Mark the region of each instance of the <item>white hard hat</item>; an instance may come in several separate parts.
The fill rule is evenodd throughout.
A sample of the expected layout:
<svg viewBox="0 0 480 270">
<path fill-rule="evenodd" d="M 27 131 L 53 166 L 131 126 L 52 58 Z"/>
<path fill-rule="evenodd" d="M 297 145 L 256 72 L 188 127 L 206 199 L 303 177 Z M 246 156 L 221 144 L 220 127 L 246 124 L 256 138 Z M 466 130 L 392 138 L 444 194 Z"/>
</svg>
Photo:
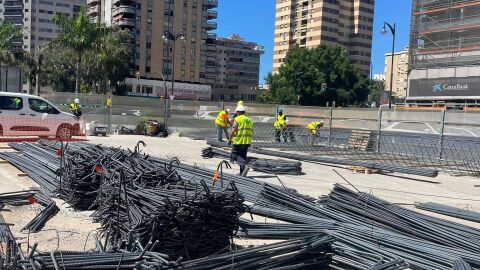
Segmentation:
<svg viewBox="0 0 480 270">
<path fill-rule="evenodd" d="M 247 109 L 243 106 L 239 106 L 236 108 L 236 112 L 245 112 L 246 110 Z"/>
<path fill-rule="evenodd" d="M 74 98 L 74 103 L 78 103 L 76 104 L 80 103 L 78 98 L 76 98 L 75 100 Z"/>
<path fill-rule="evenodd" d="M 230 112 L 230 109 L 227 109 L 226 111 L 227 113 Z"/>
</svg>

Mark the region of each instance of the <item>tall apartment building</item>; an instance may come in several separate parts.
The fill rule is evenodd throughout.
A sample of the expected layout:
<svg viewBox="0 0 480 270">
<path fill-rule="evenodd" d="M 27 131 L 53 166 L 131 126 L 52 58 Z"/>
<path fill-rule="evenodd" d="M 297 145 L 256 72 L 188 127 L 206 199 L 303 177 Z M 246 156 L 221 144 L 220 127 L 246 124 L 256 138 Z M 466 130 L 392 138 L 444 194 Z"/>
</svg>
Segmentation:
<svg viewBox="0 0 480 270">
<path fill-rule="evenodd" d="M 213 53 L 214 58 L 207 60 L 207 72 L 210 68 L 213 73 L 214 81 L 212 89 L 212 96 L 214 100 L 244 100 L 255 101 L 260 91 L 258 86 L 259 80 L 260 58 L 264 51 L 264 47 L 253 42 L 249 42 L 237 35 L 233 34 L 227 38 L 218 37 L 215 41 L 215 45 L 213 51 L 209 52 L 208 56 Z"/>
<path fill-rule="evenodd" d="M 122 27 L 131 31 L 135 44 L 135 51 L 132 55 L 132 75 L 136 71 L 143 80 L 137 84 L 133 78 L 126 80 L 132 86 L 131 93 L 138 93 L 144 95 L 161 95 L 163 85 L 153 81 L 162 80 L 162 73 L 167 81 L 173 78 L 177 82 L 196 84 L 204 84 L 209 82 L 206 77 L 207 45 L 208 40 L 215 38 L 208 32 L 216 29 L 217 25 L 213 20 L 217 18 L 217 13 L 214 9 L 218 6 L 218 0 L 124 0 L 88 0 L 92 20 Z M 165 41 L 164 37 L 166 30 L 175 35 L 182 33 L 184 37 L 175 41 L 175 53 L 174 50 L 173 41 Z M 175 85 L 176 91 L 182 84 Z M 184 88 L 185 92 L 190 90 Z"/>
<path fill-rule="evenodd" d="M 463 102 L 477 102 L 480 98 L 480 68 L 478 64 L 480 60 L 480 2 L 476 0 L 413 0 L 410 42 L 410 64 L 408 100 L 431 102 L 437 100 L 443 100 Z"/>
<path fill-rule="evenodd" d="M 19 42 L 25 51 L 33 51 L 40 47 L 47 42 L 52 41 L 56 36 L 58 32 L 58 28 L 53 24 L 51 20 L 54 15 L 64 13 L 62 14 L 72 15 L 79 12 L 81 7 L 82 6 L 86 5 L 86 0 L 32 0 L 28 1 L 8 0 L 0 1 L 0 8 L 3 12 L 0 12 L 0 19 L 6 22 L 11 22 L 24 28 L 24 32 L 23 40 Z"/>
<path fill-rule="evenodd" d="M 287 51 L 292 45 L 297 44 L 303 48 L 314 48 L 321 44 L 338 44 L 343 45 L 350 56 L 353 62 L 368 74 L 370 70 L 372 37 L 374 10 L 374 0 L 276 0 L 276 13 L 274 47 L 274 58 L 273 71 L 277 72 L 284 61 Z"/>
<path fill-rule="evenodd" d="M 51 18 L 55 15 L 61 13 L 71 15 L 77 13 L 80 9 L 80 7 L 86 4 L 86 0 L 4 0 L 0 2 L 0 20 L 9 23 L 15 24 L 23 29 L 23 37 L 14 43 L 16 49 L 20 50 L 22 49 L 29 52 L 33 52 L 46 43 L 52 41 L 56 36 L 58 32 L 58 28 L 51 22 Z M 29 90 L 29 86 L 23 84 L 23 77 L 22 70 L 18 67 L 2 67 L 0 71 L 0 77 L 3 78 L 0 87 L 0 91 L 12 91 L 25 92 Z"/>
<path fill-rule="evenodd" d="M 406 97 L 408 82 L 408 72 L 409 50 L 408 46 L 404 51 L 398 52 L 393 53 L 393 79 L 392 89 L 393 95 L 402 99 Z M 392 53 L 387 53 L 389 54 L 385 54 L 385 67 L 384 71 L 385 81 L 385 90 L 390 90 L 390 79 L 392 68 Z"/>
</svg>

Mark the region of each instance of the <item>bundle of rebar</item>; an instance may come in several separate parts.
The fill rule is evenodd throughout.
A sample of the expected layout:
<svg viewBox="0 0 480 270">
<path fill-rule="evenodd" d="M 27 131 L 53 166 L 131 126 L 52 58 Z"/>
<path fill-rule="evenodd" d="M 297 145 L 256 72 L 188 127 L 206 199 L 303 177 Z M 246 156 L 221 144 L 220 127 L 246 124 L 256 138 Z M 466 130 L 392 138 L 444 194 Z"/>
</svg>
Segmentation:
<svg viewBox="0 0 480 270">
<path fill-rule="evenodd" d="M 480 222 L 480 213 L 473 211 L 468 210 L 449 206 L 431 202 L 426 202 L 428 203 L 419 203 L 415 204 L 415 207 L 422 210 L 433 212 L 440 214 L 457 218 L 471 221 L 476 222 Z"/>
<path fill-rule="evenodd" d="M 294 175 L 298 175 L 302 174 L 302 163 L 298 161 L 280 160 L 268 159 L 249 156 L 248 155 L 247 160 L 248 166 L 255 171 L 257 171 L 269 174 Z M 208 147 L 203 149 L 201 154 L 203 158 L 213 158 L 213 157 L 225 159 L 230 159 L 230 153 L 221 149 L 213 147 Z"/>
<path fill-rule="evenodd" d="M 199 270 L 222 269 L 243 269 L 247 270 L 266 269 L 327 269 L 331 259 L 330 257 L 332 250 L 330 246 L 335 239 L 333 237 L 323 234 L 319 235 L 295 239 L 272 244 L 232 251 L 227 253 L 214 255 L 184 262 L 180 262 L 179 267 L 168 267 L 165 269 L 194 269 Z"/>
<path fill-rule="evenodd" d="M 130 246 L 134 238 L 144 244 L 149 241 L 159 241 L 163 244 L 157 246 L 154 250 L 171 255 L 179 255 L 188 259 L 200 257 L 229 249 L 231 239 L 238 229 L 239 218 L 244 212 L 243 200 L 233 184 L 223 190 L 214 190 L 204 185 L 193 185 L 185 182 L 180 184 L 153 188 L 143 188 L 130 183 L 128 179 L 124 179 L 120 182 L 112 182 L 104 184 L 101 188 L 102 192 L 98 210 L 94 214 L 94 219 L 101 224 L 103 234 L 114 244 L 120 241 L 127 241 Z"/>
<path fill-rule="evenodd" d="M 395 261 L 400 258 L 415 268 L 422 269 L 452 269 L 453 265 L 469 265 L 480 269 L 480 245 L 480 230 L 475 228 L 433 217 L 427 216 L 387 202 L 370 194 L 354 192 L 340 185 L 336 185 L 328 197 L 320 203 L 310 202 L 300 197 L 280 189 L 266 185 L 257 202 L 252 209 L 252 213 L 284 221 L 289 223 L 280 225 L 276 224 L 264 224 L 261 231 L 255 230 L 260 224 L 248 226 L 255 229 L 251 231 L 253 238 L 264 237 L 270 238 L 273 233 L 274 238 L 291 236 L 293 230 L 298 230 L 300 235 L 308 234 L 313 230 L 323 228 L 331 235 L 335 236 L 337 240 L 334 245 L 338 250 L 354 250 L 368 254 L 382 257 L 384 263 Z M 248 237 L 248 227 L 242 237 Z M 272 228 L 278 231 L 267 232 L 268 228 Z M 352 269 L 346 267 L 337 269 Z M 310 226 L 299 226 L 305 224 Z"/>
<path fill-rule="evenodd" d="M 23 227 L 23 230 L 28 231 L 32 233 L 36 233 L 40 231 L 41 231 L 48 221 L 56 215 L 60 210 L 54 201 L 52 200 L 49 204 L 28 223 Z"/>
</svg>

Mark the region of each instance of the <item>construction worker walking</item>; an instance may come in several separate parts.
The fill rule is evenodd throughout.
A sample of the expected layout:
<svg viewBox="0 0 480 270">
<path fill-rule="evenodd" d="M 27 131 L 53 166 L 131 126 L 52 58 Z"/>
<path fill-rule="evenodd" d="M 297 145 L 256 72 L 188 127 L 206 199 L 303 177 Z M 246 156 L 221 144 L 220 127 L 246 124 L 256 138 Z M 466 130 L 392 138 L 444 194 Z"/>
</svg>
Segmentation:
<svg viewBox="0 0 480 270">
<path fill-rule="evenodd" d="M 75 98 L 73 103 L 70 104 L 69 109 L 70 107 L 70 112 L 78 118 L 82 115 L 82 113 L 80 107 L 80 103 L 78 98 Z"/>
<path fill-rule="evenodd" d="M 310 122 L 307 126 L 308 131 L 309 129 L 309 143 L 310 145 L 314 145 L 315 141 L 319 134 L 320 128 L 324 126 L 324 125 L 323 121 L 313 121 L 315 122 Z"/>
<path fill-rule="evenodd" d="M 235 117 L 230 136 L 229 144 L 233 144 L 231 155 L 231 162 L 237 163 L 240 168 L 240 176 L 244 172 L 247 161 L 247 157 L 248 149 L 251 145 L 254 133 L 254 127 L 253 122 L 250 118 L 245 115 L 247 109 L 243 106 L 238 106 L 236 109 L 237 117 Z"/>
<path fill-rule="evenodd" d="M 223 133 L 225 133 L 227 140 L 229 140 L 228 127 L 230 124 L 228 117 L 229 109 L 219 112 L 215 121 L 216 129 L 217 141 L 222 142 L 223 140 Z"/>
</svg>

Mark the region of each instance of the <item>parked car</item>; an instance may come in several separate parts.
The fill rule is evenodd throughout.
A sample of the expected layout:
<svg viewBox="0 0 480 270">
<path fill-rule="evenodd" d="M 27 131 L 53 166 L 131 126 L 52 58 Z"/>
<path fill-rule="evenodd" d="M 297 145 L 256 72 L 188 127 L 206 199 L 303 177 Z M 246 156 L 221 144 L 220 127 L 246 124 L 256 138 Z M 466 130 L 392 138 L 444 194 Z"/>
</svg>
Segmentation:
<svg viewBox="0 0 480 270">
<path fill-rule="evenodd" d="M 50 102 L 43 98 L 31 95 L 16 93 L 0 92 L 0 136 L 55 136 L 60 139 L 65 140 L 69 139 L 80 134 L 83 128 L 79 119 L 72 114 L 64 112 Z"/>
</svg>

